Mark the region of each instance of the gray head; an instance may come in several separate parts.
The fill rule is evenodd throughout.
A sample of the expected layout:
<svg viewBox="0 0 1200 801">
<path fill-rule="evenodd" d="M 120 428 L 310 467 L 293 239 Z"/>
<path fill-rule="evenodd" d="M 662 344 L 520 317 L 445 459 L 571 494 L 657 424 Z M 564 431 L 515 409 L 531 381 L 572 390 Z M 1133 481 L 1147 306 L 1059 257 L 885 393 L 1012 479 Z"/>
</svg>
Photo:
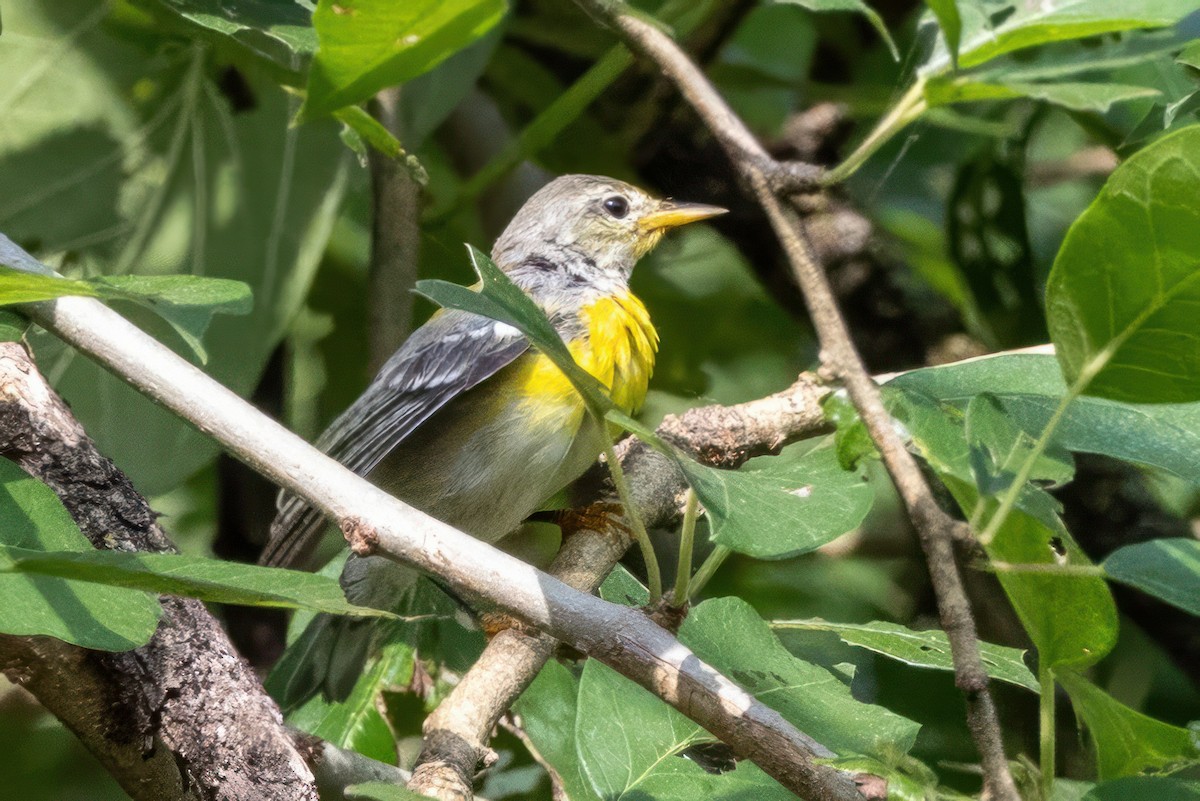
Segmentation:
<svg viewBox="0 0 1200 801">
<path fill-rule="evenodd" d="M 654 247 L 668 229 L 721 214 L 727 210 L 713 206 L 656 199 L 630 184 L 606 177 L 583 175 L 568 175 L 553 180 L 532 196 L 518 212 L 495 243 L 492 253 L 494 261 L 516 279 L 521 274 L 558 272 L 564 278 L 575 277 L 597 282 L 626 282 L 637 261 Z"/>
</svg>

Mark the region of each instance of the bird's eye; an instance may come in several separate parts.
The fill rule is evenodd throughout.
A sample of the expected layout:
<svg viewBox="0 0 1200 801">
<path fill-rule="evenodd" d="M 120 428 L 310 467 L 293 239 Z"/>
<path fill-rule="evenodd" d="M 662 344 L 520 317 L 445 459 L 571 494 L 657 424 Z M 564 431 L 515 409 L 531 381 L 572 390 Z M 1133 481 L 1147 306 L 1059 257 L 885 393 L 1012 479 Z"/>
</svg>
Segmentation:
<svg viewBox="0 0 1200 801">
<path fill-rule="evenodd" d="M 617 219 L 622 219 L 629 213 L 629 202 L 623 197 L 618 195 L 607 198 L 603 202 L 604 209 L 613 217 Z"/>
</svg>

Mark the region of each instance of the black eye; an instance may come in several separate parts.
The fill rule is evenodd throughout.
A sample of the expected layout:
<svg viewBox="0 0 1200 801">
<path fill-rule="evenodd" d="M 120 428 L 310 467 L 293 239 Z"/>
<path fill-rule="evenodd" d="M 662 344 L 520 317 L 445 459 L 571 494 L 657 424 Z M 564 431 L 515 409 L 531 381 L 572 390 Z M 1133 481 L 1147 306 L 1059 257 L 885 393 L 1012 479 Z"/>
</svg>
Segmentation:
<svg viewBox="0 0 1200 801">
<path fill-rule="evenodd" d="M 613 196 L 603 200 L 603 206 L 608 213 L 613 217 L 619 219 L 623 218 L 628 214 L 629 208 L 628 200 L 621 196 Z"/>
</svg>

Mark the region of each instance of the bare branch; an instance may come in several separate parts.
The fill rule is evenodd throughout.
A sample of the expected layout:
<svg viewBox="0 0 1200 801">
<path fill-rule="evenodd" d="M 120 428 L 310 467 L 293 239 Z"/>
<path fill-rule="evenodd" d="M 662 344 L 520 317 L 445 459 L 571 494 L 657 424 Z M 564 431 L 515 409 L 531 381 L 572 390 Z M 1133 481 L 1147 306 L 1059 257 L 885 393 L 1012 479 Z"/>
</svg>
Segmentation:
<svg viewBox="0 0 1200 801">
<path fill-rule="evenodd" d="M 100 654 L 47 638 L 0 637 L 0 667 L 71 729 L 135 800 L 142 801 L 245 799 L 291 801 L 317 798 L 313 777 L 294 745 L 278 709 L 201 602 L 163 596 L 163 615 L 157 632 L 147 645 L 126 653 Z M 84 533 L 97 547 L 165 551 L 175 550 L 155 520 L 155 514 L 122 473 L 100 453 L 18 343 L 0 343 L 0 451 L 53 488 Z"/>
<path fill-rule="evenodd" d="M 921 540 L 937 599 L 942 625 L 950 641 L 955 664 L 956 683 L 965 693 L 969 728 L 981 756 L 985 782 L 992 797 L 1004 801 L 1019 799 L 1007 765 L 999 722 L 979 653 L 974 619 L 967 600 L 953 550 L 955 536 L 966 536 L 964 525 L 945 514 L 937 504 L 915 460 L 895 430 L 877 389 L 855 348 L 825 274 L 813 258 L 802 223 L 795 210 L 778 198 L 778 172 L 770 156 L 700 71 L 668 35 L 642 17 L 629 12 L 620 0 L 575 0 L 589 14 L 614 29 L 632 50 L 657 65 L 676 85 L 726 151 L 766 213 L 782 245 L 803 294 L 822 345 L 824 364 L 842 381 L 881 454 Z"/>
</svg>

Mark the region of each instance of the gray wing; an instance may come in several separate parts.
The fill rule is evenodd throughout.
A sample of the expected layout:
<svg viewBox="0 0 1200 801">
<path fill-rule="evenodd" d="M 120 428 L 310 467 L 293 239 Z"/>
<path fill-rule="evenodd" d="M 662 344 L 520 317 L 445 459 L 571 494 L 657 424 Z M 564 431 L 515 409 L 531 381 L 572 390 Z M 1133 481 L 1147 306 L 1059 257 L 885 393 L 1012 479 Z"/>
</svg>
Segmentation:
<svg viewBox="0 0 1200 801">
<path fill-rule="evenodd" d="M 449 401 L 495 374 L 527 350 L 528 341 L 516 328 L 456 309 L 439 312 L 414 333 L 388 361 L 364 393 L 336 419 L 316 443 L 318 447 L 360 475 L 368 475 L 401 442 Z M 307 558 L 316 545 L 324 527 L 324 517 L 300 498 L 281 490 L 267 546 L 259 559 L 262 564 L 280 566 L 295 565 Z"/>
</svg>

